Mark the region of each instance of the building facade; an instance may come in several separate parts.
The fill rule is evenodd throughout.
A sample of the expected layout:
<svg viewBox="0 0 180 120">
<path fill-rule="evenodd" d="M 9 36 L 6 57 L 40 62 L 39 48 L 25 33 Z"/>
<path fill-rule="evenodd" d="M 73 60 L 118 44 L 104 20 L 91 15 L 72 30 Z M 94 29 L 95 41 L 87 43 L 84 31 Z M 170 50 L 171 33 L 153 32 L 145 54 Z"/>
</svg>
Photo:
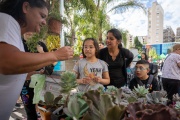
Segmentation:
<svg viewBox="0 0 180 120">
<path fill-rule="evenodd" d="M 176 35 L 175 40 L 176 42 L 180 42 L 180 27 L 178 27 L 176 31 Z"/>
<path fill-rule="evenodd" d="M 156 3 L 158 2 L 153 2 L 152 7 L 151 6 L 148 10 L 148 34 L 147 43 L 149 44 L 158 43 L 162 43 L 163 41 L 163 22 L 164 24 L 163 20 L 164 22 L 163 16 L 164 18 L 164 13 L 163 9 L 160 4 Z"/>
<path fill-rule="evenodd" d="M 163 30 L 163 41 L 164 43 L 169 42 L 175 42 L 175 35 L 173 29 L 169 26 L 167 26 L 166 29 Z"/>
<path fill-rule="evenodd" d="M 147 44 L 147 36 L 137 36 L 139 41 L 143 44 Z"/>
</svg>

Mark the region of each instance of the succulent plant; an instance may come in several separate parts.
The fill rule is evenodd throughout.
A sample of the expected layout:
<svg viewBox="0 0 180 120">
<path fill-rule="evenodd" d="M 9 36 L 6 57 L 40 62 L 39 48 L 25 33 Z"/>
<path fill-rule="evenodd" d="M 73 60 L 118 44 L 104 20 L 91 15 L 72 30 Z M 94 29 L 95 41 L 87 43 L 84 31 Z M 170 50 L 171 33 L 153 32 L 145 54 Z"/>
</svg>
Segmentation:
<svg viewBox="0 0 180 120">
<path fill-rule="evenodd" d="M 135 86 L 133 92 L 133 94 L 134 92 L 136 96 L 141 98 L 146 96 L 147 92 L 148 94 L 148 89 L 145 88 L 145 86 L 140 86 L 138 85 L 137 89 Z"/>
<path fill-rule="evenodd" d="M 118 88 L 117 88 L 114 86 L 107 86 L 106 93 L 113 94 L 115 93 L 113 92 L 116 92 Z"/>
<path fill-rule="evenodd" d="M 147 93 L 146 96 L 147 102 L 153 104 L 160 104 L 158 103 L 165 105 L 167 104 L 168 99 L 166 98 L 166 94 L 165 96 L 161 91 L 154 91 L 151 93 Z"/>
<path fill-rule="evenodd" d="M 173 97 L 173 101 L 175 102 L 179 101 L 180 103 L 180 97 L 178 93 L 176 94 L 174 94 Z"/>
<path fill-rule="evenodd" d="M 103 90 L 104 88 L 104 86 L 103 85 L 99 83 L 94 83 L 96 84 L 91 85 L 93 84 L 89 85 L 91 84 L 87 85 L 86 86 L 83 91 L 84 92 L 86 92 L 90 90 L 96 90 L 100 89 Z"/>
<path fill-rule="evenodd" d="M 60 102 L 62 98 L 62 95 L 58 96 L 59 97 L 54 97 L 54 95 L 50 92 L 46 92 L 44 95 L 44 102 L 42 101 L 39 102 L 40 107 L 41 106 L 45 106 L 46 110 L 52 112 L 59 107 L 63 105 L 60 103 Z"/>
<path fill-rule="evenodd" d="M 68 102 L 68 106 L 67 107 L 63 109 L 64 113 L 74 120 L 80 120 L 80 117 L 81 119 L 84 113 L 85 112 L 86 112 L 88 108 L 89 108 L 87 104 L 82 98 L 78 97 L 78 95 L 74 94 L 75 95 L 71 96 Z"/>
<path fill-rule="evenodd" d="M 179 120 L 179 115 L 177 111 L 167 106 L 160 104 L 148 104 L 136 103 L 132 103 L 128 105 L 127 109 L 127 113 L 124 119 L 127 120 Z"/>
<path fill-rule="evenodd" d="M 115 105 L 112 100 L 111 95 L 107 94 L 100 94 L 100 92 L 96 90 L 93 90 L 89 91 L 84 94 L 84 98 L 88 105 L 89 105 L 89 109 L 88 111 L 83 118 L 85 120 L 119 120 L 123 118 L 125 111 L 125 107 L 120 105 Z"/>
<path fill-rule="evenodd" d="M 61 86 L 60 91 L 62 93 L 64 93 L 69 94 L 69 93 L 73 88 L 77 87 L 76 76 L 76 74 L 74 72 L 66 71 L 63 73 L 62 72 L 60 86 Z"/>
<path fill-rule="evenodd" d="M 180 102 L 176 102 L 175 107 L 176 110 L 180 111 Z"/>
</svg>

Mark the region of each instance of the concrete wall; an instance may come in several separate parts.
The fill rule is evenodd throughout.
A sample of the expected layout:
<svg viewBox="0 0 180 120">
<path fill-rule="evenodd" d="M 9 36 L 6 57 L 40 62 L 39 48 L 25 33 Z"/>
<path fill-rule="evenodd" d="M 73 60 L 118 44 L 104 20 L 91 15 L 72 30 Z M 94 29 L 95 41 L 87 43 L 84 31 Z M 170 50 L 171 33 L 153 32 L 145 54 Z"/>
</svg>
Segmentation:
<svg viewBox="0 0 180 120">
<path fill-rule="evenodd" d="M 72 71 L 75 64 L 79 59 L 79 56 L 76 56 L 72 59 L 66 60 L 65 63 L 65 70 L 68 71 Z"/>
</svg>

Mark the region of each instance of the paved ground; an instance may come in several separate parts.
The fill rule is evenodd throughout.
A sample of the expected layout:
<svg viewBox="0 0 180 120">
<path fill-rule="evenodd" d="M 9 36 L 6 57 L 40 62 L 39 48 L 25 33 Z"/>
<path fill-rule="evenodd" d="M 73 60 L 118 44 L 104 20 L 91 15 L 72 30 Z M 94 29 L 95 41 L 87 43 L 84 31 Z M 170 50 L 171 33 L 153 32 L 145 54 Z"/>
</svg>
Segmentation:
<svg viewBox="0 0 180 120">
<path fill-rule="evenodd" d="M 23 118 L 26 118 L 26 113 L 24 109 L 24 107 L 22 103 L 21 104 L 20 102 L 21 106 L 20 108 L 16 108 L 16 110 L 12 112 L 11 116 L 9 120 L 27 120 Z"/>
</svg>

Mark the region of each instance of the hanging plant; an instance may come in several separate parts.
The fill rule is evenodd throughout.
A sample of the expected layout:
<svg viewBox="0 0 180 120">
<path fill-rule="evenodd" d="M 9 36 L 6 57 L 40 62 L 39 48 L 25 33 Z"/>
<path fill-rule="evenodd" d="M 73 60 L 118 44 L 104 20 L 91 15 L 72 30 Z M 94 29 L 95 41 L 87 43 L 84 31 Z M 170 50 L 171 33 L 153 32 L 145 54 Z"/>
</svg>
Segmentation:
<svg viewBox="0 0 180 120">
<path fill-rule="evenodd" d="M 60 48 L 60 39 L 59 35 L 48 35 L 48 37 L 46 39 L 46 44 L 49 51 L 53 51 L 51 50 L 55 48 Z"/>
<path fill-rule="evenodd" d="M 30 52 L 34 53 L 37 52 L 37 48 L 38 42 L 42 40 L 46 37 L 47 33 L 47 26 L 43 26 L 41 29 L 40 33 L 37 33 L 33 34 L 33 36 L 29 38 L 26 42 L 27 46 L 30 51 Z"/>
<path fill-rule="evenodd" d="M 79 56 L 82 52 L 82 41 L 79 37 L 76 41 L 76 42 L 73 47 L 74 51 L 74 56 Z"/>
</svg>

